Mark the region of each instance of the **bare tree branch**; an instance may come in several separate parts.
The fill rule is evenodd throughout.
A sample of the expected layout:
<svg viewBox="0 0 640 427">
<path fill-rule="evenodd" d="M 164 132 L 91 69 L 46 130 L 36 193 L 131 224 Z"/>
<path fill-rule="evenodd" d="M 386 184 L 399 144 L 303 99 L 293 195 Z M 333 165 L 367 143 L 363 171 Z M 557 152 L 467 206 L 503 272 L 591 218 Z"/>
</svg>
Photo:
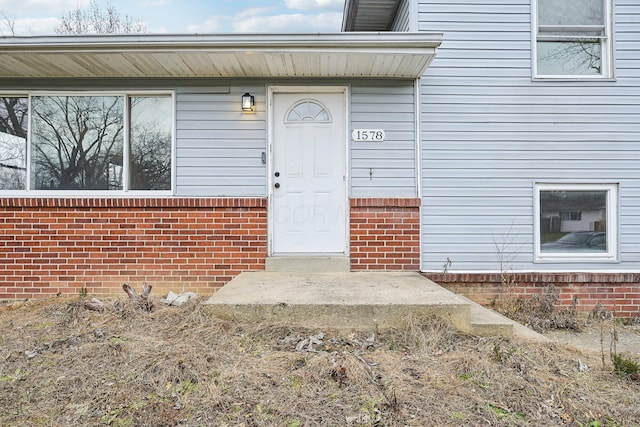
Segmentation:
<svg viewBox="0 0 640 427">
<path fill-rule="evenodd" d="M 53 30 L 58 34 L 69 34 L 73 35 L 88 34 L 123 34 L 146 33 L 146 25 L 144 21 L 127 15 L 122 16 L 113 5 L 108 4 L 103 8 L 97 0 L 92 0 L 87 8 L 78 8 L 62 15 L 59 19 L 59 23 Z"/>
<path fill-rule="evenodd" d="M 9 36 L 15 36 L 15 18 L 8 15 L 4 12 L 0 12 L 0 28 L 6 28 L 7 31 Z M 4 34 L 4 30 L 0 33 Z"/>
</svg>

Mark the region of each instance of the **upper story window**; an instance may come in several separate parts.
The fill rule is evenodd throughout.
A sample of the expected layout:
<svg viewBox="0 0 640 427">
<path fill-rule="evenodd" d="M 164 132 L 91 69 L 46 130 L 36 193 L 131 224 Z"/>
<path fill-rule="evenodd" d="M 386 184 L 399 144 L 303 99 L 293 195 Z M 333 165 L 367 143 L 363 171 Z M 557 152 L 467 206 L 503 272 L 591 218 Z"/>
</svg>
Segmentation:
<svg viewBox="0 0 640 427">
<path fill-rule="evenodd" d="M 534 3 L 534 29 L 536 37 L 534 48 L 534 77 L 549 78 L 611 78 L 612 72 L 611 0 L 538 0 Z"/>
<path fill-rule="evenodd" d="M 0 190 L 45 191 L 167 191 L 172 189 L 172 166 L 173 104 L 171 95 L 34 95 L 30 97 L 0 97 Z M 27 122 L 30 129 L 27 133 Z"/>
</svg>

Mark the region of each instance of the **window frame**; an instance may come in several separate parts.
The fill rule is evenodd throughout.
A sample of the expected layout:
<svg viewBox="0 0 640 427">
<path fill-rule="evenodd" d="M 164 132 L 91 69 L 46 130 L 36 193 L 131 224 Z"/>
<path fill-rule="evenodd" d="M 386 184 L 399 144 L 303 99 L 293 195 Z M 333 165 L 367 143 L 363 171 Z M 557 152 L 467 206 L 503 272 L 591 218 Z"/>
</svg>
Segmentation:
<svg viewBox="0 0 640 427">
<path fill-rule="evenodd" d="M 605 3 L 604 18 L 604 35 L 601 39 L 601 46 L 602 54 L 601 63 L 602 69 L 600 74 L 585 75 L 579 74 L 542 74 L 538 73 L 538 48 L 537 48 L 539 36 L 538 15 L 538 8 L 539 0 L 532 0 L 531 5 L 531 18 L 532 30 L 531 51 L 532 55 L 531 60 L 532 80 L 611 80 L 615 79 L 614 64 L 613 33 L 613 0 L 601 0 Z M 585 32 L 594 26 L 582 26 Z M 593 38 L 595 37 L 582 36 L 586 38 Z"/>
<path fill-rule="evenodd" d="M 591 262 L 595 261 L 612 262 L 619 262 L 619 238 L 618 220 L 619 212 L 619 183 L 556 183 L 534 182 L 534 224 L 533 228 L 534 234 L 534 262 Z M 574 252 L 541 252 L 541 209 L 540 195 L 541 191 L 606 191 L 607 209 L 606 215 L 607 227 L 607 252 Z"/>
<path fill-rule="evenodd" d="M 167 90 L 85 91 L 58 91 L 39 90 L 35 91 L 1 91 L 0 96 L 7 97 L 28 97 L 28 122 L 26 150 L 26 161 L 27 167 L 25 189 L 19 190 L 0 190 L 0 196 L 41 197 L 126 197 L 169 196 L 175 194 L 176 180 L 176 98 L 175 90 Z M 129 165 L 131 129 L 130 98 L 149 96 L 154 97 L 166 96 L 170 98 L 171 108 L 171 182 L 170 189 L 164 190 L 132 190 L 128 188 L 129 172 L 128 167 L 123 170 L 123 189 L 119 190 L 41 190 L 31 189 L 32 169 L 31 159 L 32 153 L 32 125 L 33 115 L 32 104 L 33 98 L 40 96 L 44 97 L 87 96 L 105 96 L 121 97 L 123 101 L 123 164 Z"/>
</svg>

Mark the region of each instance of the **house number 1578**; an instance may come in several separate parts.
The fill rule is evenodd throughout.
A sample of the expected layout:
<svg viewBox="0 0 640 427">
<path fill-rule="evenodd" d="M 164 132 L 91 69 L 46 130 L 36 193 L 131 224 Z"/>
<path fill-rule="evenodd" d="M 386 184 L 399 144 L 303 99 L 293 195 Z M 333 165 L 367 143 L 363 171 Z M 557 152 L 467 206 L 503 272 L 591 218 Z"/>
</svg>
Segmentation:
<svg viewBox="0 0 640 427">
<path fill-rule="evenodd" d="M 352 137 L 353 141 L 358 142 L 383 142 L 385 138 L 385 134 L 384 130 L 378 129 L 354 129 L 352 132 Z"/>
</svg>

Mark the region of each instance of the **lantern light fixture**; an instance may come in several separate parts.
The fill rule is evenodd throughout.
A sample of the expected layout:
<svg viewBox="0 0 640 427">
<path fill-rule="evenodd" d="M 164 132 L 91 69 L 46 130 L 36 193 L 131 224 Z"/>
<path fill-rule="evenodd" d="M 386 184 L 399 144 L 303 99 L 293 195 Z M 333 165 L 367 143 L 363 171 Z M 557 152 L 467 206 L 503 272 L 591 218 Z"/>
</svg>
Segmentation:
<svg viewBox="0 0 640 427">
<path fill-rule="evenodd" d="M 245 93 L 242 97 L 242 111 L 245 112 L 252 113 L 250 112 L 255 112 L 255 97 L 248 93 Z"/>
</svg>

